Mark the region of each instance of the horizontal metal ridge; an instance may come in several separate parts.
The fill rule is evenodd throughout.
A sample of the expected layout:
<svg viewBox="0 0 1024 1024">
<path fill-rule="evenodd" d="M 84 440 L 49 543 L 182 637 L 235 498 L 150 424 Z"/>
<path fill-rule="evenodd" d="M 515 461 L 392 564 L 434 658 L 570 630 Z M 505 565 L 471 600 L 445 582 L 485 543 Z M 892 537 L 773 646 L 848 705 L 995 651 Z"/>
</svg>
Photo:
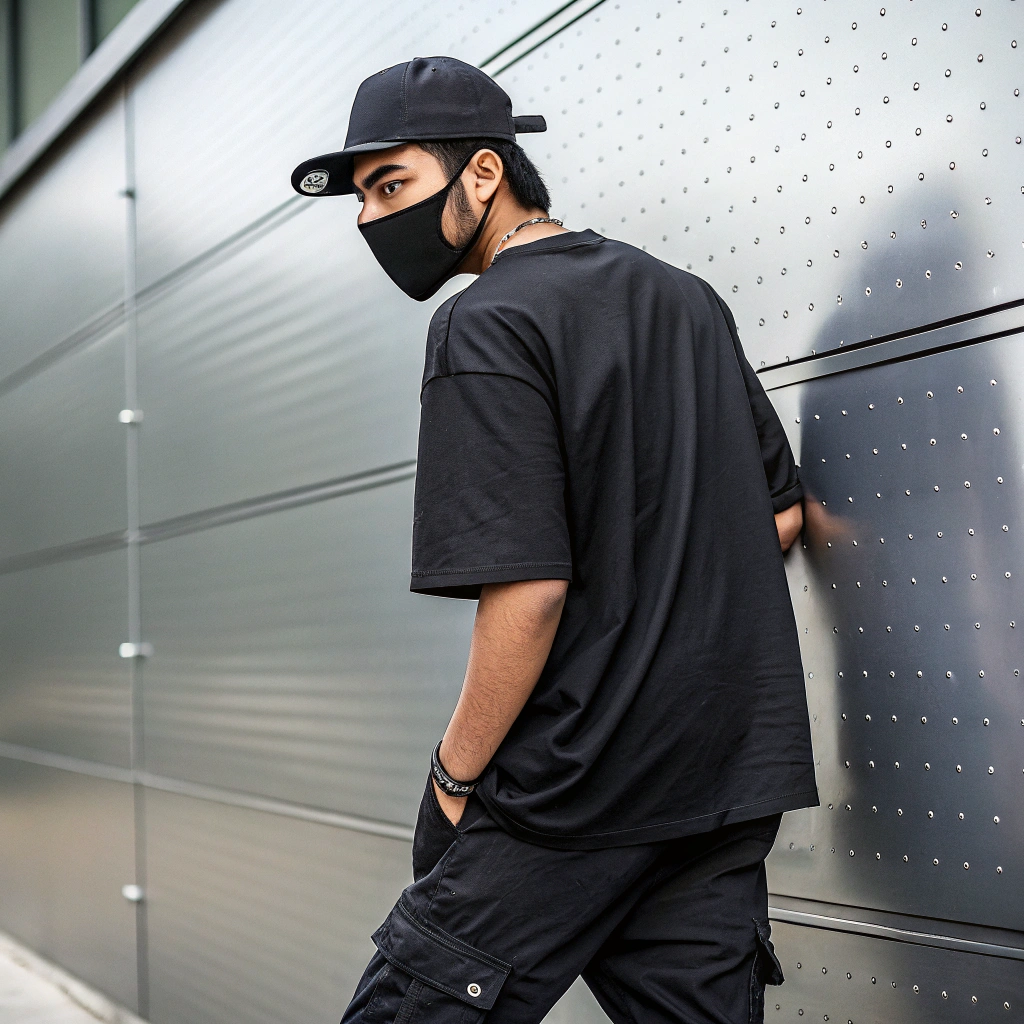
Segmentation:
<svg viewBox="0 0 1024 1024">
<path fill-rule="evenodd" d="M 416 461 L 412 459 L 382 467 L 377 467 L 324 482 L 293 488 L 171 518 L 141 527 L 134 538 L 140 543 L 150 543 L 266 514 L 377 488 L 404 481 L 415 476 Z M 118 549 L 128 544 L 133 538 L 127 529 L 0 559 L 0 575 L 85 557 Z"/>
<path fill-rule="evenodd" d="M 1016 947 L 935 933 L 922 932 L 886 925 L 782 908 L 769 905 L 769 916 L 772 920 L 803 926 L 862 935 L 888 940 L 1024 961 L 1024 949 Z"/>
<path fill-rule="evenodd" d="M 96 315 L 64 338 L 39 354 L 0 380 L 0 397 L 12 391 L 49 367 L 65 356 L 91 342 L 112 332 L 124 321 L 124 304 L 120 301 Z"/>
<path fill-rule="evenodd" d="M 409 826 L 363 818 L 362 817 L 255 795 L 147 773 L 139 772 L 136 781 L 149 788 L 214 802 L 287 817 L 392 839 L 412 842 L 413 828 Z"/>
<path fill-rule="evenodd" d="M 400 482 L 414 477 L 416 460 L 410 459 L 398 463 L 357 472 L 325 482 L 293 488 L 183 515 L 141 527 L 139 533 L 139 543 L 148 543 L 229 523 Z"/>
<path fill-rule="evenodd" d="M 40 549 L 0 559 L 0 575 L 76 559 L 115 550 L 128 544 L 128 530 L 121 530 L 106 534 Z"/>
<path fill-rule="evenodd" d="M 413 829 L 409 826 L 381 821 L 239 791 L 222 788 L 101 763 L 11 743 L 0 741 L 0 757 L 21 761 L 127 784 L 139 784 L 148 788 L 204 800 L 394 839 L 412 842 Z"/>
</svg>

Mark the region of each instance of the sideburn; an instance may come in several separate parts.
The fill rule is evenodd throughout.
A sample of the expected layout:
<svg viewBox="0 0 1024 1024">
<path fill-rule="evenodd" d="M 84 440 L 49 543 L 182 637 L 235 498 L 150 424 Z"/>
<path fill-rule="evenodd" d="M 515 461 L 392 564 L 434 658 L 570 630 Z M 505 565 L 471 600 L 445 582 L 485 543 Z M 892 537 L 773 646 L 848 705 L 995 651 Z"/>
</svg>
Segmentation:
<svg viewBox="0 0 1024 1024">
<path fill-rule="evenodd" d="M 449 231 L 446 225 L 445 236 L 446 240 L 455 248 L 465 247 L 477 229 L 477 222 L 460 176 L 451 188 L 446 212 L 451 215 L 456 233 L 455 239 L 449 238 Z"/>
</svg>

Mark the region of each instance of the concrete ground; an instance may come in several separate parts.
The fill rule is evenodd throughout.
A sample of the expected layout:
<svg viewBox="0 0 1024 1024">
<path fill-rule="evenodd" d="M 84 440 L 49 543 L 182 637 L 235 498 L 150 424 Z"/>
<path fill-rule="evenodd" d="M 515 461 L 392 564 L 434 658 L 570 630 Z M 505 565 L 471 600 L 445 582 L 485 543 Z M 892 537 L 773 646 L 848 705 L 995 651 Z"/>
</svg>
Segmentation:
<svg viewBox="0 0 1024 1024">
<path fill-rule="evenodd" d="M 97 1018 L 74 1002 L 54 984 L 34 973 L 8 956 L 0 952 L 0 1024 L 97 1024 Z"/>
<path fill-rule="evenodd" d="M 7 934 L 0 932 L 0 1024 L 145 1024 L 136 1017 L 52 964 L 27 949 Z"/>
</svg>

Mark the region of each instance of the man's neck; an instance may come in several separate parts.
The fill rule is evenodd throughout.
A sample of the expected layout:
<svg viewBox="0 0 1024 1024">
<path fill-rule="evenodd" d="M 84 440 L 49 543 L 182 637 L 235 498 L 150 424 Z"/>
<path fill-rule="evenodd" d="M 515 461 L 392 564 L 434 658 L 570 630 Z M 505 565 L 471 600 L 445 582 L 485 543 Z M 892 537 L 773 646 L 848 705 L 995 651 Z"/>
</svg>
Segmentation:
<svg viewBox="0 0 1024 1024">
<path fill-rule="evenodd" d="M 462 265 L 461 272 L 479 274 L 488 268 L 503 236 L 525 222 L 537 218 L 548 217 L 547 213 L 539 208 L 527 209 L 507 199 L 502 202 L 500 198 L 495 200 L 480 238 Z M 522 228 L 501 245 L 501 251 L 545 237 L 564 232 L 568 229 L 552 223 L 537 223 Z"/>
</svg>

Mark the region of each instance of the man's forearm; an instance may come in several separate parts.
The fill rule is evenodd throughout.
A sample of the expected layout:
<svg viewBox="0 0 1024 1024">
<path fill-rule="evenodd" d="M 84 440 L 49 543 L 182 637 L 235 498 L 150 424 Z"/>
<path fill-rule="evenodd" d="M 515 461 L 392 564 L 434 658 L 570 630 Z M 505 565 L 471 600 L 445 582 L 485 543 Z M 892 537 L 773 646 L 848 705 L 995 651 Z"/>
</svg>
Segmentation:
<svg viewBox="0 0 1024 1024">
<path fill-rule="evenodd" d="M 562 611 L 568 584 L 561 580 L 539 580 L 483 585 L 474 624 L 465 679 L 460 697 L 441 743 L 440 760 L 449 774 L 458 779 L 473 779 L 482 773 L 531 694 L 547 660 Z M 464 803 L 447 798 L 441 802 L 447 811 Z"/>
</svg>

